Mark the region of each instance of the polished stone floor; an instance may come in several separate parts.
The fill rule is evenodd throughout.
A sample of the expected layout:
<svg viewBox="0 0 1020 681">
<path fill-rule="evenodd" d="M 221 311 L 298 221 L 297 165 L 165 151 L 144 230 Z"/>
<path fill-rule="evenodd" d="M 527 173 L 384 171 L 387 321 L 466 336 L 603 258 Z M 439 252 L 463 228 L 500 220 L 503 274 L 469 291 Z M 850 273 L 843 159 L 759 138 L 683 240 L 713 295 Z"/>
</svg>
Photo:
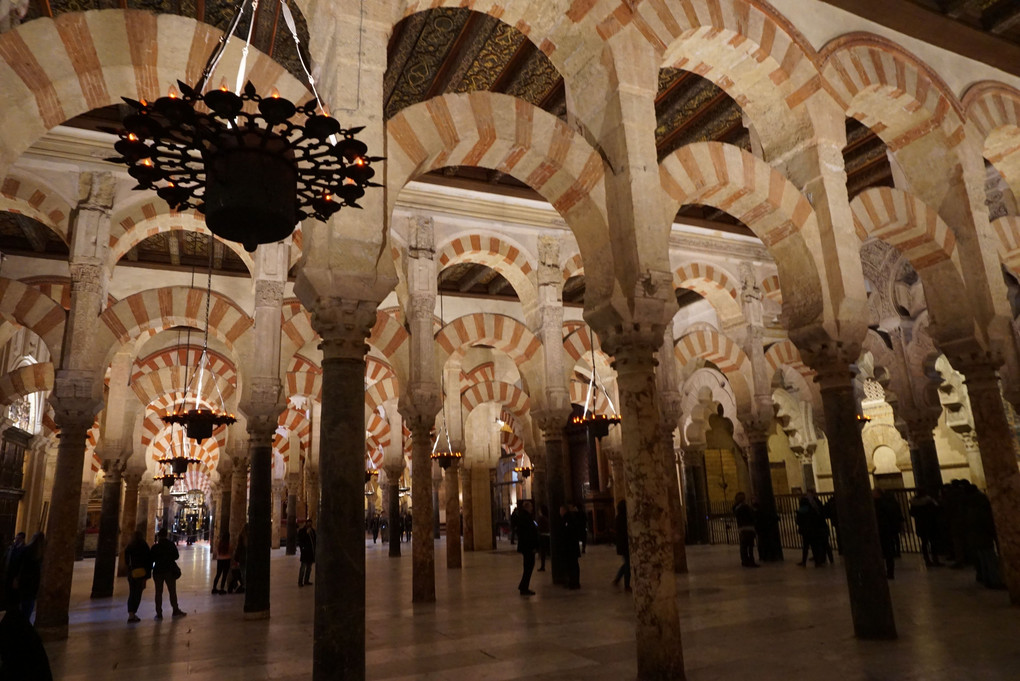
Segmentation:
<svg viewBox="0 0 1020 681">
<path fill-rule="evenodd" d="M 738 567 L 735 547 L 691 547 L 691 574 L 680 578 L 684 646 L 688 679 L 693 681 L 797 679 L 853 681 L 1015 681 L 1020 678 L 1020 609 L 1010 607 L 1004 593 L 978 589 L 970 571 L 924 570 L 917 556 L 902 559 L 892 590 L 900 636 L 897 642 L 859 642 L 852 637 L 844 575 L 841 567 L 799 568 L 792 559 L 754 571 Z M 496 553 L 465 553 L 463 570 L 446 571 L 444 542 L 437 542 L 437 604 L 412 607 L 409 544 L 400 559 L 390 559 L 382 543 L 367 548 L 368 617 L 368 678 L 374 681 L 496 681 L 525 678 L 535 681 L 620 681 L 636 678 L 631 596 L 609 584 L 619 563 L 610 546 L 591 546 L 581 560 L 582 590 L 568 591 L 552 586 L 547 572 L 534 575 L 535 597 L 521 598 L 516 591 L 521 560 L 505 542 Z M 273 612 L 270 620 L 244 621 L 241 595 L 210 595 L 211 577 L 207 546 L 182 547 L 180 602 L 188 617 L 153 622 L 152 585 L 146 590 L 138 624 L 126 624 L 126 580 L 120 579 L 113 600 L 90 601 L 91 560 L 76 565 L 69 640 L 46 644 L 58 681 L 174 680 L 221 681 L 268 679 L 292 681 L 310 678 L 313 587 L 297 588 L 297 558 L 273 552 Z"/>
</svg>

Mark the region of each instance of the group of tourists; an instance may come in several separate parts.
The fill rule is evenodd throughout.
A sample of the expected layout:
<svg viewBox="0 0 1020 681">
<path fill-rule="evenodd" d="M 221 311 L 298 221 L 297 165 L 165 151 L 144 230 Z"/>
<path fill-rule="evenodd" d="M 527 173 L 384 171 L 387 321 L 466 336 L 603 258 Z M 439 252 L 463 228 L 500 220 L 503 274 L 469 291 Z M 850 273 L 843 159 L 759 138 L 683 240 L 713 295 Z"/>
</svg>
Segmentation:
<svg viewBox="0 0 1020 681">
<path fill-rule="evenodd" d="M 545 571 L 545 565 L 551 542 L 551 527 L 547 511 L 544 505 L 536 518 L 531 501 L 521 501 L 511 515 L 511 531 L 517 545 L 517 552 L 523 555 L 523 574 L 518 588 L 521 596 L 532 596 L 535 592 L 530 589 L 530 580 L 535 567 L 536 554 L 541 558 L 541 564 L 537 571 Z M 557 521 L 556 559 L 563 564 L 567 589 L 580 589 L 580 569 L 579 558 L 587 549 L 587 519 L 583 511 L 573 504 L 562 504 Z"/>
<path fill-rule="evenodd" d="M 176 584 L 182 573 L 177 563 L 179 552 L 175 543 L 169 540 L 166 527 L 158 531 L 156 541 L 151 547 L 147 544 L 142 531 L 136 531 L 133 538 L 124 551 L 129 587 L 129 595 L 127 604 L 129 624 L 140 622 L 137 612 L 141 602 L 142 593 L 146 586 L 148 579 L 153 579 L 155 586 L 155 620 L 163 620 L 163 591 L 165 586 L 168 593 L 173 617 L 177 618 L 184 617 L 187 613 L 179 608 Z"/>
<path fill-rule="evenodd" d="M 0 562 L 0 610 L 5 611 L 0 622 L 0 680 L 13 679 L 32 679 L 38 681 L 53 681 L 47 655 L 40 638 L 31 623 L 39 590 L 45 539 L 43 533 L 38 532 L 26 543 L 26 532 L 19 532 L 4 553 Z"/>
<path fill-rule="evenodd" d="M 19 532 L 12 543 L 5 552 L 2 566 L 2 591 L 0 597 L 1 609 L 18 609 L 26 619 L 31 619 L 39 589 L 45 539 L 42 532 L 37 532 L 26 544 L 26 532 Z"/>
</svg>

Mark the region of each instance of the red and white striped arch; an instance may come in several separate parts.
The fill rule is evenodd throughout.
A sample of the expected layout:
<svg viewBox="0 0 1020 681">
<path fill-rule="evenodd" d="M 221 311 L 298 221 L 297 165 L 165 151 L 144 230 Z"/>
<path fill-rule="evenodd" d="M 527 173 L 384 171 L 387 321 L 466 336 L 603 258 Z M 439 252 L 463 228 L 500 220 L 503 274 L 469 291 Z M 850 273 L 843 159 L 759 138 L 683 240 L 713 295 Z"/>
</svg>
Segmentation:
<svg viewBox="0 0 1020 681">
<path fill-rule="evenodd" d="M 803 380 L 803 384 L 811 395 L 813 404 L 821 409 L 821 396 L 817 383 L 815 382 L 816 372 L 804 363 L 798 348 L 790 339 L 785 339 L 769 346 L 765 353 L 765 359 L 769 367 L 769 374 L 770 378 L 784 367 L 788 367 L 798 374 Z"/>
<path fill-rule="evenodd" d="M 762 281 L 762 288 L 766 297 L 780 304 L 782 303 L 782 293 L 781 284 L 778 275 L 771 275 L 766 277 Z"/>
<path fill-rule="evenodd" d="M 461 372 L 461 381 L 462 385 L 469 385 L 480 382 L 495 381 L 496 379 L 494 362 L 488 361 L 478 365 L 467 372 Z"/>
<path fill-rule="evenodd" d="M 931 267 L 947 261 L 957 264 L 955 236 L 935 210 L 913 195 L 904 191 L 887 187 L 873 187 L 858 194 L 850 204 L 857 236 L 863 241 L 870 237 L 876 238 L 894 247 L 902 253 L 923 278 L 924 271 Z"/>
<path fill-rule="evenodd" d="M 1020 196 L 1020 90 L 998 82 L 984 81 L 972 85 L 963 97 L 962 103 L 969 121 L 975 125 L 983 140 L 983 155 L 999 172 L 1016 196 Z"/>
<path fill-rule="evenodd" d="M 524 419 L 530 411 L 530 397 L 518 387 L 512 384 L 500 381 L 475 383 L 461 392 L 461 403 L 466 415 L 479 405 L 488 402 L 496 402 L 519 419 Z"/>
<path fill-rule="evenodd" d="M 0 211 L 22 214 L 46 226 L 59 236 L 64 243 L 68 244 L 69 218 L 73 207 L 55 189 L 47 185 L 45 181 L 19 172 L 10 172 L 0 183 Z"/>
<path fill-rule="evenodd" d="M 195 346 L 182 348 L 172 347 L 154 352 L 143 358 L 137 358 L 133 361 L 131 380 L 134 381 L 140 378 L 146 373 L 166 368 L 177 368 L 196 367 L 201 358 L 203 348 Z M 235 365 L 229 358 L 210 348 L 207 352 L 208 369 L 236 389 L 237 378 Z"/>
<path fill-rule="evenodd" d="M 165 93 L 178 79 L 196 83 L 207 58 L 222 32 L 209 25 L 173 14 L 156 14 L 146 11 L 113 9 L 60 14 L 56 19 L 39 18 L 0 35 L 0 91 L 6 95 L 0 101 L 0 120 L 18 123 L 0 130 L 0 174 L 50 129 L 82 113 L 121 102 L 120 96 L 151 100 Z M 276 87 L 281 95 L 297 102 L 307 98 L 307 90 L 278 63 L 254 49 L 248 56 L 248 76 L 262 93 Z M 219 66 L 224 74 L 236 70 L 242 48 L 234 40 Z"/>
<path fill-rule="evenodd" d="M 0 317 L 26 327 L 41 338 L 48 348 L 51 357 L 60 358 L 66 317 L 66 312 L 61 305 L 35 288 L 18 281 L 0 277 Z"/>
<path fill-rule="evenodd" d="M 439 272 L 448 267 L 463 263 L 471 263 L 483 265 L 497 272 L 509 281 L 523 304 L 533 303 L 537 298 L 537 290 L 532 278 L 535 268 L 525 249 L 505 236 L 475 232 L 476 233 L 457 235 L 437 249 L 436 256 Z"/>
<path fill-rule="evenodd" d="M 308 344 L 318 339 L 318 335 L 314 330 L 311 324 L 311 315 L 296 298 L 283 301 L 282 313 L 281 361 L 286 362 L 297 353 L 302 351 Z"/>
<path fill-rule="evenodd" d="M 399 398 L 400 392 L 400 387 L 394 376 L 388 376 L 372 383 L 366 390 L 366 405 L 373 411 L 387 402 L 391 400 Z"/>
<path fill-rule="evenodd" d="M 54 368 L 52 362 L 39 362 L 15 369 L 0 377 L 0 408 L 5 408 L 22 397 L 36 392 L 52 390 L 54 379 Z"/>
<path fill-rule="evenodd" d="M 291 357 L 286 373 L 286 387 L 288 396 L 305 396 L 317 400 L 321 400 L 322 378 L 322 371 L 317 365 L 302 355 L 298 354 Z"/>
<path fill-rule="evenodd" d="M 739 302 L 738 291 L 733 278 L 720 266 L 699 262 L 690 262 L 677 267 L 674 272 L 674 289 L 681 288 L 694 291 L 707 300 L 713 307 L 721 320 L 739 319 L 743 316 Z"/>
<path fill-rule="evenodd" d="M 675 342 L 675 354 L 681 369 L 698 357 L 712 363 L 726 376 L 730 383 L 736 399 L 738 408 L 751 407 L 751 379 L 749 375 L 750 363 L 744 351 L 729 338 L 716 332 L 705 330 L 698 330 L 684 335 Z"/>
<path fill-rule="evenodd" d="M 377 350 L 392 367 L 397 370 L 399 378 L 406 379 L 409 367 L 408 348 L 407 342 L 409 335 L 403 324 L 403 312 L 398 308 L 386 308 L 378 311 L 376 322 L 367 341 L 369 345 Z"/>
<path fill-rule="evenodd" d="M 1001 262 L 1017 276 L 1020 277 L 1020 216 L 1005 216 L 992 221 L 992 227 L 997 238 L 998 251 Z"/>
<path fill-rule="evenodd" d="M 447 324 L 436 336 L 436 342 L 440 350 L 437 354 L 437 367 L 442 367 L 451 356 L 463 354 L 469 347 L 480 344 L 489 345 L 506 354 L 519 366 L 524 364 L 539 354 L 541 347 L 541 342 L 526 326 L 516 319 L 505 315 L 486 313 L 473 313 L 459 318 Z"/>
<path fill-rule="evenodd" d="M 660 162 L 660 182 L 672 202 L 667 209 L 670 219 L 685 204 L 703 204 L 725 211 L 747 225 L 762 241 L 776 261 L 780 277 L 787 287 L 784 297 L 787 303 L 796 303 L 797 318 L 787 320 L 792 328 L 813 320 L 822 313 L 823 291 L 814 254 L 805 242 L 802 231 L 813 232 L 817 227 L 817 219 L 811 204 L 789 180 L 762 160 L 734 146 L 713 142 L 704 142 L 683 146 Z"/>
<path fill-rule="evenodd" d="M 575 253 L 566 260 L 562 266 L 563 278 L 564 282 L 575 276 L 584 276 L 584 268 L 582 259 L 580 253 Z"/>
</svg>

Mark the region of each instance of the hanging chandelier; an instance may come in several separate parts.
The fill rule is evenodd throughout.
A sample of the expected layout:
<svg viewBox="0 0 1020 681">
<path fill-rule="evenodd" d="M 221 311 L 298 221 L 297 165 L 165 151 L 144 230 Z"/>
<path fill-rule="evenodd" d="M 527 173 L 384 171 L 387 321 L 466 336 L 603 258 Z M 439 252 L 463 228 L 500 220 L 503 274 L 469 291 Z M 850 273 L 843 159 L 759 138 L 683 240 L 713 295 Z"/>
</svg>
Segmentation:
<svg viewBox="0 0 1020 681">
<path fill-rule="evenodd" d="M 162 465 L 162 460 L 160 460 L 161 465 L 155 476 L 154 474 L 154 481 L 162 483 L 163 487 L 168 489 L 172 487 L 178 478 L 169 468 Z"/>
<path fill-rule="evenodd" d="M 203 440 L 211 436 L 214 429 L 222 425 L 230 425 L 236 422 L 236 417 L 223 408 L 223 398 L 216 380 L 211 381 L 219 398 L 220 408 L 202 406 L 202 392 L 205 375 L 209 362 L 208 343 L 212 269 L 213 265 L 213 242 L 210 236 L 208 245 L 209 259 L 206 297 L 204 339 L 202 353 L 185 386 L 183 400 L 175 406 L 174 410 L 166 412 L 160 419 L 168 425 L 179 425 L 183 427 L 188 437 L 201 444 Z M 192 393 L 194 387 L 194 407 L 188 408 L 189 397 Z M 190 330 L 188 352 L 190 358 Z"/>
<path fill-rule="evenodd" d="M 591 353 L 591 364 L 592 370 L 585 399 L 582 416 L 572 416 L 571 423 L 575 427 L 587 429 L 592 436 L 600 440 L 608 434 L 609 427 L 620 423 L 623 419 L 617 412 L 609 394 L 599 380 L 596 366 L 593 334 L 589 326 L 589 337 Z M 607 401 L 612 412 L 607 414 L 597 414 L 595 408 L 597 393 L 600 389 Z"/>
<path fill-rule="evenodd" d="M 166 466 L 173 475 L 175 480 L 182 479 L 187 472 L 189 465 L 201 463 L 200 459 L 194 458 L 190 456 L 189 447 L 183 436 L 181 438 L 180 451 L 178 451 L 174 441 L 172 427 L 171 428 L 171 442 L 170 449 L 166 456 L 157 460 L 157 463 Z"/>
<path fill-rule="evenodd" d="M 437 461 L 441 469 L 446 470 L 455 462 L 463 458 L 463 452 L 453 449 L 449 434 L 446 411 L 446 404 L 445 373 L 441 380 L 441 392 L 443 396 L 443 405 L 442 409 L 443 423 L 442 428 L 436 436 L 430 456 L 431 459 Z M 440 293 L 440 327 L 445 326 L 443 298 L 442 293 Z M 440 443 L 445 434 L 445 449 L 439 449 Z"/>
<path fill-rule="evenodd" d="M 533 469 L 531 466 L 519 466 L 514 468 L 514 471 L 519 474 L 522 478 L 526 479 L 530 477 L 532 473 Z"/>
<path fill-rule="evenodd" d="M 121 137 L 114 147 L 119 156 L 107 160 L 127 165 L 129 174 L 137 181 L 136 190 L 153 190 L 175 211 L 192 208 L 205 215 L 206 226 L 219 238 L 240 243 L 251 253 L 260 245 L 288 238 L 299 221 L 311 217 L 324 222 L 343 207 L 356 207 L 366 188 L 382 186 L 371 181 L 375 173 L 371 163 L 384 159 L 367 155 L 367 146 L 355 137 L 364 127 L 342 128 L 323 105 L 303 57 L 293 16 L 286 0 L 280 5 L 314 98 L 301 106 L 281 97 L 275 89 L 269 96 L 261 96 L 250 81 L 241 88 L 259 0 L 241 0 L 230 26 L 211 55 L 195 88 L 181 81 L 164 96 L 152 102 L 123 99 L 134 111 L 123 119 L 123 130 L 106 130 Z M 207 85 L 245 11 L 250 5 L 252 14 L 233 92 L 225 84 L 207 91 Z"/>
</svg>

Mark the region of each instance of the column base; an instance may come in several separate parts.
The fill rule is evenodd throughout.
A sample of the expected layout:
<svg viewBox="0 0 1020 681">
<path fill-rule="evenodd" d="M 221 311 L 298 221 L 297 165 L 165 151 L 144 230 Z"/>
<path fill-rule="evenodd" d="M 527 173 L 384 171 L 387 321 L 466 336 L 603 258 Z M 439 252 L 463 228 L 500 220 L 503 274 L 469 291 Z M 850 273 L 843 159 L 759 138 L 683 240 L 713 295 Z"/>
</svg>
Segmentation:
<svg viewBox="0 0 1020 681">
<path fill-rule="evenodd" d="M 40 637 L 44 642 L 49 641 L 58 641 L 68 639 L 69 628 L 67 624 L 60 626 L 36 627 L 36 630 Z"/>
<path fill-rule="evenodd" d="M 96 599 L 113 598 L 113 591 L 111 588 L 109 591 L 105 590 L 93 590 L 90 595 L 90 599 Z"/>
<path fill-rule="evenodd" d="M 262 620 L 270 618 L 270 609 L 252 612 L 244 612 L 243 619 L 247 621 L 254 620 Z"/>
</svg>

